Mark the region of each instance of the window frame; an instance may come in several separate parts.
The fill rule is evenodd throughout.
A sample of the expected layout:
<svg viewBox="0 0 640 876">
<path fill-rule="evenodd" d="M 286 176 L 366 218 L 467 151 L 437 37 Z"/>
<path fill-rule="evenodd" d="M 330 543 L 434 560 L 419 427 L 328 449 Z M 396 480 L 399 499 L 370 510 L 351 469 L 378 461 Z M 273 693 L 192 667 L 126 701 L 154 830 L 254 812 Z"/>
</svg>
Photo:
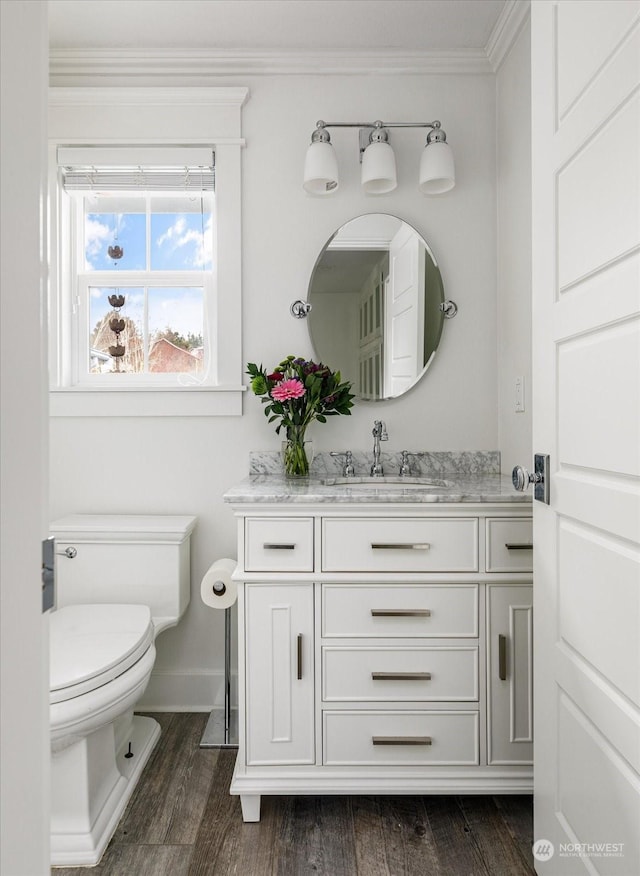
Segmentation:
<svg viewBox="0 0 640 876">
<path fill-rule="evenodd" d="M 90 353 L 89 288 L 119 286 L 123 288 L 201 287 L 203 291 L 203 333 L 205 341 L 205 357 L 203 375 L 192 375 L 180 372 L 123 374 L 116 378 L 124 388 L 160 387 L 168 389 L 198 386 L 215 389 L 218 383 L 216 346 L 217 336 L 215 315 L 217 310 L 215 227 L 217 220 L 214 192 L 207 192 L 205 198 L 210 201 L 213 214 L 213 263 L 211 269 L 203 271 L 154 270 L 148 265 L 145 269 L 118 271 L 99 270 L 85 271 L 80 266 L 85 257 L 84 222 L 85 218 L 84 203 L 85 192 L 78 190 L 68 194 L 70 212 L 71 276 L 69 280 L 71 291 L 76 290 L 75 334 L 76 340 L 69 351 L 72 385 L 81 388 L 98 388 L 112 385 L 115 379 L 109 374 L 91 374 L 86 369 L 84 359 L 86 354 Z M 159 191 L 145 197 L 147 235 L 150 231 L 150 200 L 155 195 L 162 197 L 179 194 Z M 150 241 L 146 240 L 146 256 L 149 260 Z"/>
<path fill-rule="evenodd" d="M 243 398 L 241 338 L 241 154 L 241 108 L 249 93 L 247 88 L 148 88 L 50 88 L 49 105 L 50 161 L 49 215 L 50 297 L 50 412 L 52 416 L 172 416 L 241 415 Z M 209 314 L 215 358 L 212 369 L 215 382 L 205 383 L 188 379 L 168 385 L 164 375 L 141 375 L 144 380 L 128 380 L 126 386 L 107 381 L 78 382 L 78 288 L 71 285 L 72 265 L 78 264 L 70 195 L 61 191 L 57 166 L 58 147 L 88 145 L 99 147 L 157 147 L 208 146 L 215 152 L 216 176 L 214 238 L 213 304 Z M 73 245 L 66 251 L 60 246 L 66 235 Z M 124 287 L 125 271 L 117 277 Z M 76 350 L 76 362 L 68 353 Z"/>
</svg>

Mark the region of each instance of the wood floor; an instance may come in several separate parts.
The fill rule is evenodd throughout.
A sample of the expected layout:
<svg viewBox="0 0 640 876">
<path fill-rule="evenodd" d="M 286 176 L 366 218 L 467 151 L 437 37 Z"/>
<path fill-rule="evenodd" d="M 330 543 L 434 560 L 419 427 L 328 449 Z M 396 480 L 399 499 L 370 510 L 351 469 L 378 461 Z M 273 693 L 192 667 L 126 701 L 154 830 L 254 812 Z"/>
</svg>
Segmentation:
<svg viewBox="0 0 640 876">
<path fill-rule="evenodd" d="M 153 714 L 162 726 L 162 736 L 101 863 L 95 868 L 55 868 L 55 876 L 234 876 L 482 876 L 533 876 L 531 796 L 324 797 L 263 797 L 260 824 L 243 824 L 238 798 L 227 794 L 237 751 L 198 748 L 208 715 L 204 714 Z"/>
</svg>

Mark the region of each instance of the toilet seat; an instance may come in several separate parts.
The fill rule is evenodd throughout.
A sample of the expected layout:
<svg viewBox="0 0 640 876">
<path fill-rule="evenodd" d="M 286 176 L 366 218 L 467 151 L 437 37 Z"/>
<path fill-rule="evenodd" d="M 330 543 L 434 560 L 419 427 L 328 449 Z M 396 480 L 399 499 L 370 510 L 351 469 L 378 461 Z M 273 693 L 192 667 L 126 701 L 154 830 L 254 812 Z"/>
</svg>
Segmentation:
<svg viewBox="0 0 640 876">
<path fill-rule="evenodd" d="M 54 704 L 69 700 L 99 688 L 121 675 L 141 659 L 153 644 L 155 632 L 149 607 L 144 605 L 99 604 L 68 605 L 52 613 L 50 620 L 50 703 Z"/>
</svg>

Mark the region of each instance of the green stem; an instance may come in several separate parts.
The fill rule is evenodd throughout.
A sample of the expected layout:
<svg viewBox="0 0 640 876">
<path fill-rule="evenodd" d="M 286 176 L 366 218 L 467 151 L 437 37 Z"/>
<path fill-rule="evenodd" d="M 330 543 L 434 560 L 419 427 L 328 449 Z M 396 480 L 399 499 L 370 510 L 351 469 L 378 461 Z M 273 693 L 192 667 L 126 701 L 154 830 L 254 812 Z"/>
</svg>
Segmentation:
<svg viewBox="0 0 640 876">
<path fill-rule="evenodd" d="M 307 476 L 309 473 L 309 463 L 304 446 L 305 434 L 305 429 L 298 427 L 289 427 L 287 430 L 287 440 L 284 452 L 284 463 L 285 473 L 289 476 Z"/>
</svg>

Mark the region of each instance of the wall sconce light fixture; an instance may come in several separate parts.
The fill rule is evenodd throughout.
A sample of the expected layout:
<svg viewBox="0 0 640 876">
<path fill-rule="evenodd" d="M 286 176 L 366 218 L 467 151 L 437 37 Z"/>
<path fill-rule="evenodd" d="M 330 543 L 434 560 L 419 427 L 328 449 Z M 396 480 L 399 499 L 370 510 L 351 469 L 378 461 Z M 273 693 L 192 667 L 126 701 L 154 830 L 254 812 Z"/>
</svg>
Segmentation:
<svg viewBox="0 0 640 876">
<path fill-rule="evenodd" d="M 418 188 L 426 195 L 435 195 L 449 191 L 455 184 L 455 172 L 453 154 L 440 121 L 411 123 L 407 122 L 385 123 L 379 120 L 373 123 L 329 123 L 319 120 L 312 135 L 305 159 L 303 188 L 309 193 L 315 195 L 329 195 L 339 187 L 338 163 L 327 128 L 359 128 L 359 151 L 361 166 L 361 185 L 366 194 L 383 194 L 393 191 L 397 186 L 397 177 L 395 156 L 389 141 L 389 128 L 414 128 L 421 127 L 430 129 L 420 163 Z"/>
</svg>

